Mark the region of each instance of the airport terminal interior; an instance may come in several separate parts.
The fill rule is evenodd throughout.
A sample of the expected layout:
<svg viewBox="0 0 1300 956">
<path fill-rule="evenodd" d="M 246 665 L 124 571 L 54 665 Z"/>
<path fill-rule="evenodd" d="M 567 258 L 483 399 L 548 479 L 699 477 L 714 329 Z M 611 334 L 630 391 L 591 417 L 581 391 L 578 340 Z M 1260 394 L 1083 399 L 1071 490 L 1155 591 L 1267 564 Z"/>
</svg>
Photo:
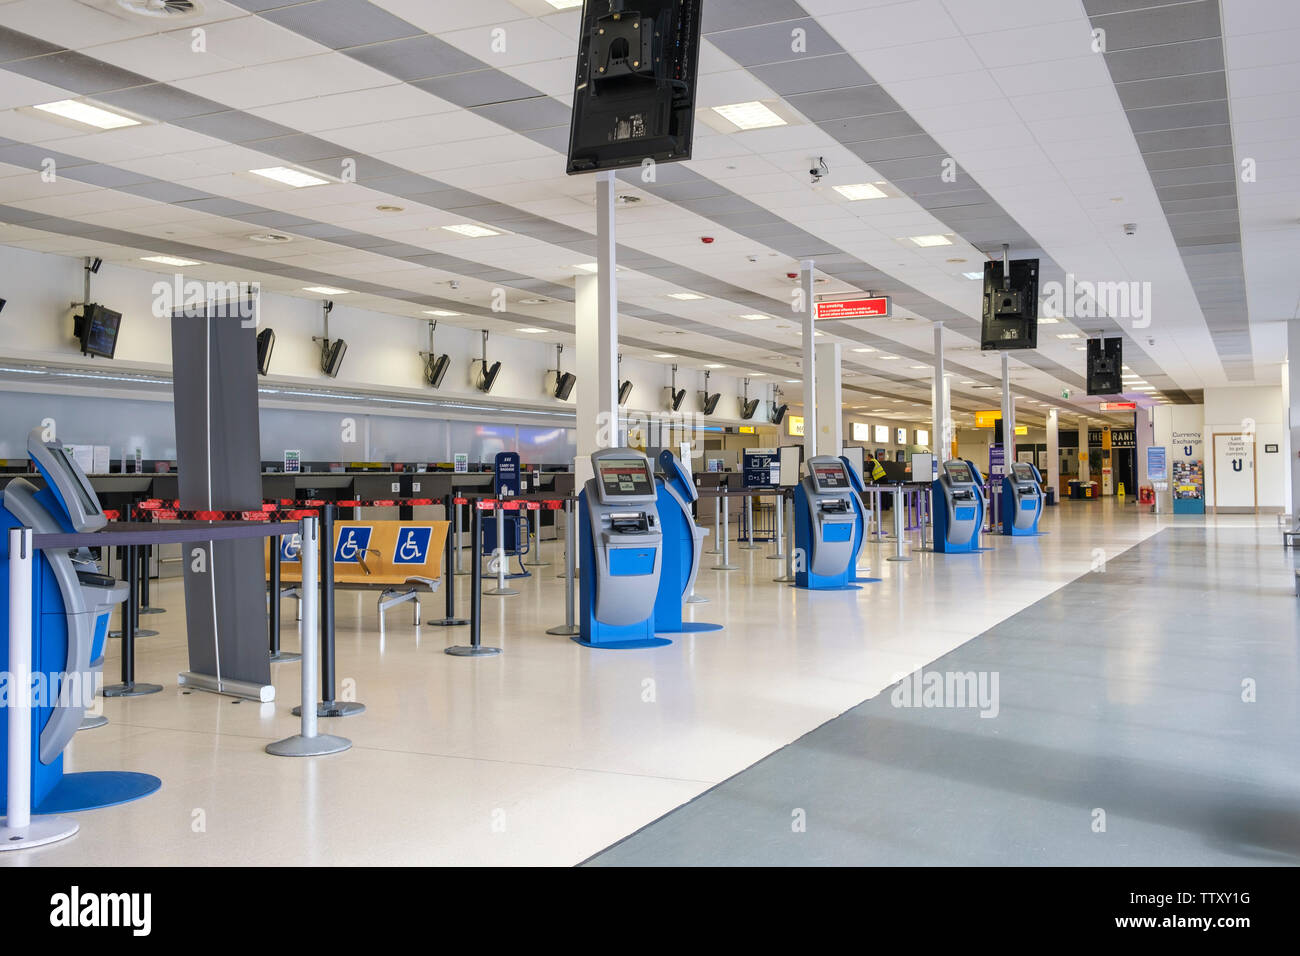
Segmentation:
<svg viewBox="0 0 1300 956">
<path fill-rule="evenodd" d="M 1300 863 L 1300 521 L 1300 3 L 1279 0 L 0 0 L 0 849 L 0 866 L 1256 866 Z"/>
</svg>

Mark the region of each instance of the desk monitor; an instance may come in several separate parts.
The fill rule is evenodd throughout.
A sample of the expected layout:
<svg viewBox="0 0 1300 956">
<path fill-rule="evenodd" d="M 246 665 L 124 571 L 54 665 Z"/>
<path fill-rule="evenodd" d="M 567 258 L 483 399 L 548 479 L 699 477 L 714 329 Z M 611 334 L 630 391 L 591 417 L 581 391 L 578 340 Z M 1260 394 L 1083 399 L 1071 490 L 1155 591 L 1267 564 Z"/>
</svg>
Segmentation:
<svg viewBox="0 0 1300 956">
<path fill-rule="evenodd" d="M 974 480 L 970 467 L 965 461 L 952 460 L 944 463 L 945 474 L 951 484 L 972 484 Z"/>
<path fill-rule="evenodd" d="M 1037 483 L 1037 478 L 1031 465 L 1025 463 L 1017 462 L 1012 464 L 1013 475 L 1016 480 L 1022 482 L 1026 482 Z"/>
<path fill-rule="evenodd" d="M 626 454 L 606 457 L 593 457 L 593 464 L 600 490 L 601 502 L 608 503 L 615 501 L 653 501 L 657 497 L 653 477 L 647 458 L 643 456 Z"/>
<path fill-rule="evenodd" d="M 57 440 L 47 442 L 43 440 L 42 429 L 38 427 L 30 432 L 28 438 L 28 452 L 43 476 L 49 488 L 64 507 L 74 532 L 93 532 L 103 527 L 107 521 L 94 490 L 83 470 L 77 464 L 71 451 Z"/>
<path fill-rule="evenodd" d="M 829 492 L 845 490 L 850 487 L 849 480 L 843 464 L 837 459 L 819 459 L 811 462 L 810 473 L 816 490 L 820 492 Z"/>
</svg>

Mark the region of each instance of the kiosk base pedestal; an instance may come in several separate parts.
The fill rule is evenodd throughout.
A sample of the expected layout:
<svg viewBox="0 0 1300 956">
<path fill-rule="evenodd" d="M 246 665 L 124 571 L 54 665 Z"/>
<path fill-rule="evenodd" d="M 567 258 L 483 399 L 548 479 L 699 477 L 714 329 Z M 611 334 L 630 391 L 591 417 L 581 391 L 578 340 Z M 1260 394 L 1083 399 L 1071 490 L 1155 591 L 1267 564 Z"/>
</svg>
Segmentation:
<svg viewBox="0 0 1300 956">
<path fill-rule="evenodd" d="M 108 718 L 102 715 L 85 715 L 78 729 L 78 732 L 88 730 L 97 729 L 108 724 Z"/>
<path fill-rule="evenodd" d="M 366 710 L 364 703 L 331 701 L 329 702 L 317 702 L 317 717 L 342 717 L 358 715 Z M 301 706 L 292 708 L 292 715 L 301 717 Z"/>
<path fill-rule="evenodd" d="M 0 851 L 26 849 L 54 843 L 72 836 L 78 832 L 79 824 L 61 817 L 32 818 L 26 827 L 19 829 L 12 829 L 7 824 L 7 820 L 0 824 Z"/>
<path fill-rule="evenodd" d="M 584 640 L 579 636 L 575 636 L 570 639 L 583 646 L 598 649 L 612 649 L 617 650 L 650 648 L 671 645 L 672 641 L 668 639 L 658 638 L 639 639 L 626 641 L 592 642 Z"/>
<path fill-rule="evenodd" d="M 549 635 L 560 636 L 574 636 L 580 634 L 580 626 L 576 625 L 561 625 L 547 629 L 545 633 Z"/>
<path fill-rule="evenodd" d="M 69 813 L 103 808 L 135 801 L 155 792 L 161 787 L 161 779 L 149 774 L 118 771 L 101 771 L 95 772 L 65 773 L 58 782 L 32 810 L 33 814 L 47 815 Z M 5 795 L 0 793 L 0 813 L 7 809 Z"/>
<path fill-rule="evenodd" d="M 500 655 L 503 649 L 495 647 L 479 646 L 453 646 L 445 649 L 443 652 L 451 656 L 466 657 L 482 657 Z"/>
<path fill-rule="evenodd" d="M 160 692 L 163 689 L 161 685 L 155 684 L 134 682 L 129 684 L 121 683 L 103 686 L 101 693 L 106 698 L 143 696 Z"/>
<path fill-rule="evenodd" d="M 796 583 L 792 586 L 796 589 L 811 591 L 851 591 L 862 590 L 862 586 L 855 584 L 850 584 L 823 586 L 812 586 L 800 585 Z"/>
<path fill-rule="evenodd" d="M 656 633 L 669 634 L 685 634 L 714 632 L 724 630 L 724 625 L 702 622 L 683 622 L 679 625 L 670 625 L 662 627 L 656 627 Z"/>
<path fill-rule="evenodd" d="M 268 754 L 280 756 L 297 756 L 301 757 L 325 755 L 342 752 L 351 748 L 352 742 L 346 738 L 329 735 L 316 735 L 309 738 L 299 734 L 267 745 L 265 750 Z"/>
</svg>

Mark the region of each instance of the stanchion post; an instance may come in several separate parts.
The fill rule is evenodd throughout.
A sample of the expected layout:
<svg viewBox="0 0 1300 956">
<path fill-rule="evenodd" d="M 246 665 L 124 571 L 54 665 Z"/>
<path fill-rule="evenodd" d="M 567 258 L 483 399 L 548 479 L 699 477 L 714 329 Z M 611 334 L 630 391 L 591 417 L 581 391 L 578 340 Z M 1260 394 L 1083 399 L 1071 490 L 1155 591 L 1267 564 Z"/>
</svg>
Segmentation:
<svg viewBox="0 0 1300 956">
<path fill-rule="evenodd" d="M 505 529 L 505 511 L 503 499 L 498 497 L 495 502 L 495 510 L 496 546 L 494 550 L 494 557 L 497 562 L 497 582 L 496 587 L 484 593 L 494 596 L 508 596 L 517 595 L 520 591 L 506 586 L 506 578 L 508 559 L 504 541 Z"/>
<path fill-rule="evenodd" d="M 267 745 L 265 749 L 269 754 L 281 756 L 314 756 L 340 752 L 351 748 L 351 741 L 343 737 L 317 734 L 318 709 L 314 704 L 318 698 L 317 644 L 315 639 L 319 623 L 318 565 L 320 534 L 320 520 L 313 515 L 302 518 L 300 522 L 302 591 L 301 603 L 302 609 L 301 639 L 302 653 L 301 678 L 301 705 L 293 711 L 301 717 L 300 733 Z"/>
<path fill-rule="evenodd" d="M 322 508 L 318 534 L 319 569 L 319 638 L 321 658 L 321 696 L 318 706 L 318 717 L 341 717 L 357 715 L 365 711 L 365 705 L 358 702 L 336 700 L 336 691 L 334 540 L 334 531 L 337 508 L 334 503 L 327 503 Z M 304 625 L 304 642 L 308 641 L 310 633 Z"/>
<path fill-rule="evenodd" d="M 444 649 L 447 655 L 462 657 L 477 657 L 497 655 L 501 653 L 501 648 L 481 646 L 481 610 L 482 582 L 481 563 L 477 553 L 482 535 L 482 525 L 481 510 L 478 506 L 479 502 L 474 502 L 471 523 L 471 531 L 475 552 L 474 559 L 471 563 L 471 583 L 470 620 L 471 642 L 469 646 L 454 646 Z"/>
<path fill-rule="evenodd" d="M 707 549 L 705 553 L 714 554 L 720 554 L 722 547 L 722 517 L 721 510 L 722 506 L 721 489 L 715 489 L 720 493 L 715 499 L 715 523 L 713 547 Z"/>
<path fill-rule="evenodd" d="M 128 594 L 121 613 L 122 626 L 121 639 L 121 683 L 103 686 L 101 693 L 105 698 L 142 696 L 159 692 L 163 689 L 159 684 L 139 683 L 134 682 L 134 646 L 138 622 L 137 613 L 139 563 L 136 545 L 132 545 L 127 548 L 124 564 L 127 572 Z"/>
<path fill-rule="evenodd" d="M 59 841 L 76 834 L 80 825 L 65 817 L 41 815 L 35 821 L 31 817 L 33 601 L 32 580 L 35 557 L 32 528 L 16 527 L 8 530 L 9 609 L 8 614 L 9 653 L 8 667 L 9 687 L 7 741 L 7 816 L 0 820 L 0 851 L 26 849 Z"/>
<path fill-rule="evenodd" d="M 719 502 L 722 506 L 721 511 L 722 518 L 721 539 L 722 553 L 721 564 L 713 566 L 713 570 L 727 571 L 738 570 L 738 566 L 731 564 L 729 553 L 729 507 L 727 507 L 726 496 L 720 489 Z"/>
<path fill-rule="evenodd" d="M 903 554 L 903 547 L 904 531 L 903 524 L 904 520 L 898 491 L 894 491 L 893 507 L 894 519 L 895 555 L 887 557 L 886 561 L 897 562 L 904 562 L 911 561 L 911 558 Z"/>
<path fill-rule="evenodd" d="M 542 524 L 540 503 L 530 501 L 528 510 L 533 512 L 533 559 L 525 563 L 529 566 L 538 567 L 545 567 L 551 564 L 541 559 L 540 547 L 542 539 Z M 538 504 L 536 508 L 532 507 L 533 504 Z"/>
<path fill-rule="evenodd" d="M 745 517 L 747 529 L 747 544 L 739 546 L 744 550 L 757 550 L 758 546 L 754 542 L 754 522 L 753 495 L 748 492 L 744 493 L 745 509 Z"/>
<path fill-rule="evenodd" d="M 465 619 L 460 619 L 455 617 L 455 577 L 453 549 L 458 548 L 459 543 L 449 531 L 446 539 L 444 552 L 444 578 L 443 585 L 445 593 L 445 616 L 441 619 L 431 620 L 427 623 L 434 626 L 462 626 L 469 622 Z M 453 508 L 457 508 L 454 493 L 448 493 L 444 498 L 444 509 L 446 516 L 450 520 Z"/>
<path fill-rule="evenodd" d="M 780 504 L 783 511 L 788 509 L 785 525 L 786 537 L 785 560 L 785 573 L 772 580 L 777 583 L 794 583 L 796 579 L 794 571 L 795 538 L 794 534 L 795 522 L 793 493 L 787 494 L 783 492 L 782 499 Z"/>
<path fill-rule="evenodd" d="M 463 570 L 462 555 L 463 544 L 462 537 L 462 506 L 456 499 L 455 490 L 453 485 L 452 494 L 455 511 L 453 524 L 455 535 L 455 575 L 462 576 L 469 574 L 470 572 Z"/>
<path fill-rule="evenodd" d="M 785 556 L 784 527 L 784 494 L 777 493 L 774 514 L 775 525 L 774 536 L 776 544 L 776 549 L 775 553 L 767 556 L 767 560 L 784 560 Z"/>
<path fill-rule="evenodd" d="M 574 636 L 580 634 L 580 629 L 575 622 L 575 578 L 576 538 L 573 503 L 573 498 L 567 498 L 564 503 L 566 544 L 565 555 L 565 624 L 547 629 L 546 634 L 561 636 Z"/>
</svg>

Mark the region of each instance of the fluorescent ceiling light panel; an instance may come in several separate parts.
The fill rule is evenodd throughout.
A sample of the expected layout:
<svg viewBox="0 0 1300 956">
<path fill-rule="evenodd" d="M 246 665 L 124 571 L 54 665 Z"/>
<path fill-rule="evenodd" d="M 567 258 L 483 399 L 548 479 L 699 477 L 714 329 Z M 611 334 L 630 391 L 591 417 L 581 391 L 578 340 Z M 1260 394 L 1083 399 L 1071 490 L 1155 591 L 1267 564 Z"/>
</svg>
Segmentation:
<svg viewBox="0 0 1300 956">
<path fill-rule="evenodd" d="M 714 363 L 704 365 L 707 368 L 714 369 L 718 369 L 726 367 L 726 365 Z"/>
<path fill-rule="evenodd" d="M 973 280 L 978 280 L 983 278 L 982 272 L 963 272 L 962 275 L 968 279 Z"/>
<path fill-rule="evenodd" d="M 577 8 L 582 6 L 583 0 L 547 0 L 548 3 L 557 10 L 564 10 Z"/>
<path fill-rule="evenodd" d="M 196 266 L 201 264 L 200 262 L 172 256 L 162 255 L 141 257 L 142 261 L 146 261 L 176 267 L 183 267 Z"/>
<path fill-rule="evenodd" d="M 786 121 L 763 103 L 755 101 L 712 107 L 715 112 L 742 130 L 760 129 L 787 125 Z"/>
<path fill-rule="evenodd" d="M 866 347 L 858 347 L 851 350 L 856 353 L 872 353 L 876 351 L 874 348 Z"/>
<path fill-rule="evenodd" d="M 677 356 L 672 353 L 658 353 L 653 357 L 664 359 L 670 358 L 674 358 Z"/>
<path fill-rule="evenodd" d="M 585 263 L 572 266 L 573 269 L 594 274 L 598 272 L 599 268 L 598 263 Z"/>
<path fill-rule="evenodd" d="M 545 332 L 545 329 L 533 327 L 517 328 L 516 332 L 524 334 L 541 334 Z"/>
<path fill-rule="evenodd" d="M 859 201 L 872 199 L 887 198 L 887 194 L 880 189 L 877 185 L 869 183 L 862 184 L 837 185 L 832 188 L 850 201 Z"/>
<path fill-rule="evenodd" d="M 1056 337 L 1063 340 L 1070 340 L 1079 339 L 1080 335 L 1077 333 L 1058 333 Z"/>
<path fill-rule="evenodd" d="M 923 248 L 952 245 L 952 241 L 947 235 L 923 235 L 908 237 L 911 242 L 918 246 Z"/>
<path fill-rule="evenodd" d="M 435 309 L 437 310 L 425 310 L 422 314 L 438 317 L 451 317 L 461 315 L 461 313 L 447 310 Z"/>
<path fill-rule="evenodd" d="M 325 286 L 313 286 L 311 287 L 303 287 L 303 291 L 324 295 L 336 295 L 349 294 L 351 290 L 344 289 Z"/>
<path fill-rule="evenodd" d="M 670 293 L 667 297 L 683 301 L 701 300 L 707 297 L 699 294 L 688 292 L 678 292 L 676 293 Z"/>
<path fill-rule="evenodd" d="M 441 228 L 459 235 L 472 238 L 479 238 L 500 235 L 499 231 L 479 225 L 470 223 L 457 224 L 442 226 Z"/>
<path fill-rule="evenodd" d="M 280 166 L 249 170 L 251 174 L 255 175 L 296 188 L 301 188 L 328 184 L 328 180 L 296 169 Z"/>
<path fill-rule="evenodd" d="M 34 105 L 34 109 L 101 130 L 108 130 L 141 125 L 138 120 L 87 103 L 74 100 L 62 100 L 44 104 Z"/>
<path fill-rule="evenodd" d="M 1060 319 L 1056 317 L 1046 317 L 1040 316 L 1037 321 L 1039 325 L 1046 324 L 1060 324 Z"/>
<path fill-rule="evenodd" d="M 899 359 L 899 356 L 893 355 L 887 355 L 883 356 L 880 356 L 880 360 L 884 360 L 886 361 L 891 360 L 895 360 Z"/>
<path fill-rule="evenodd" d="M 772 317 L 767 315 L 755 313 L 750 313 L 748 314 L 741 314 L 739 318 L 752 321 L 757 321 L 766 320 Z"/>
</svg>

